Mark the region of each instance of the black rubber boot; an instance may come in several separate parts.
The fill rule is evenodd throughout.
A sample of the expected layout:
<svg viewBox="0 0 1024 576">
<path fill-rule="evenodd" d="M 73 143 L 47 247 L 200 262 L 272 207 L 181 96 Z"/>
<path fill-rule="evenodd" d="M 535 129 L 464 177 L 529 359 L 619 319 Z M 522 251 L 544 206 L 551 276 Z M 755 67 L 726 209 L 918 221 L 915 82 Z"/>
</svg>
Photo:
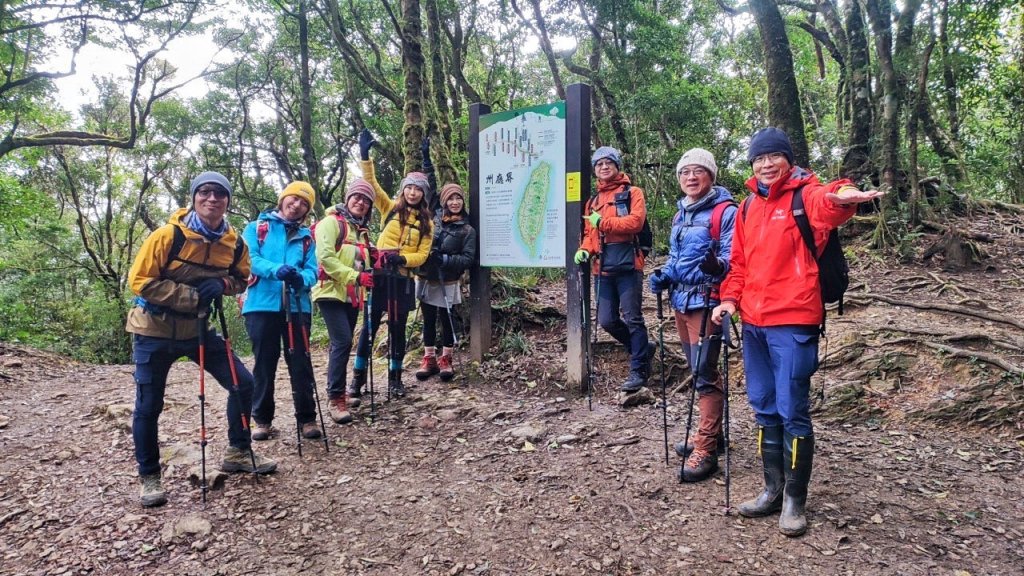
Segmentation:
<svg viewBox="0 0 1024 576">
<path fill-rule="evenodd" d="M 360 406 L 362 392 L 367 380 L 367 370 L 354 368 L 352 380 L 346 388 L 347 404 L 349 408 L 356 408 Z"/>
<path fill-rule="evenodd" d="M 737 509 L 740 514 L 746 517 L 762 517 L 781 510 L 785 480 L 783 468 L 783 426 L 777 426 L 759 427 L 759 448 L 762 458 L 765 483 L 765 489 L 760 495 L 739 505 Z"/>
<path fill-rule="evenodd" d="M 401 378 L 402 372 L 401 370 L 390 370 L 389 373 L 388 379 L 389 390 L 392 396 L 399 398 L 402 398 L 407 394 Z"/>
<path fill-rule="evenodd" d="M 779 521 L 779 528 L 784 535 L 792 537 L 799 536 L 806 532 L 807 524 L 805 509 L 808 487 L 812 469 L 815 444 L 813 435 L 802 437 L 791 436 L 787 433 L 784 438 L 784 462 L 785 484 L 781 515 Z"/>
</svg>

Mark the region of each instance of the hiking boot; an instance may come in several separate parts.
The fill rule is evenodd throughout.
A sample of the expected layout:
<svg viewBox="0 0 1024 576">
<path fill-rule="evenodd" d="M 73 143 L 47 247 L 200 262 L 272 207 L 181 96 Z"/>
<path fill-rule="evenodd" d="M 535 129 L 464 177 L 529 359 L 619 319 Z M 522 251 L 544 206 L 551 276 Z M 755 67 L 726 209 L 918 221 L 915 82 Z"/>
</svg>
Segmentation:
<svg viewBox="0 0 1024 576">
<path fill-rule="evenodd" d="M 313 422 L 308 422 L 301 425 L 301 434 L 303 438 L 310 439 L 317 439 L 321 437 L 321 431 L 317 425 L 315 421 Z"/>
<path fill-rule="evenodd" d="M 251 437 L 253 441 L 264 441 L 269 440 L 273 432 L 272 426 L 269 424 L 263 424 L 254 421 L 254 424 L 252 428 Z"/>
<path fill-rule="evenodd" d="M 813 462 L 814 446 L 814 437 L 810 435 L 803 437 L 792 436 L 787 433 L 784 437 L 783 448 L 783 466 L 785 478 L 779 527 L 783 534 L 790 537 L 800 536 L 806 532 L 807 524 L 805 513 L 805 506 Z"/>
<path fill-rule="evenodd" d="M 343 395 L 342 397 L 334 398 L 329 400 L 329 415 L 334 422 L 338 424 L 347 424 L 352 422 L 353 418 L 347 406 L 346 398 Z"/>
<path fill-rule="evenodd" d="M 681 457 L 686 458 L 694 451 L 694 445 L 691 441 L 690 443 L 679 442 L 674 445 L 675 452 Z M 724 455 L 725 451 L 725 440 L 724 435 L 719 434 L 716 439 L 716 448 L 715 455 L 718 456 Z"/>
<path fill-rule="evenodd" d="M 424 356 L 420 367 L 415 374 L 418 381 L 423 381 L 440 372 L 439 363 L 436 356 Z"/>
<path fill-rule="evenodd" d="M 783 494 L 785 481 L 783 467 L 783 429 L 782 425 L 760 427 L 759 432 L 759 449 L 762 458 L 765 487 L 763 492 L 758 496 L 739 505 L 737 511 L 745 517 L 759 517 L 766 516 L 780 510 L 782 506 Z"/>
<path fill-rule="evenodd" d="M 221 466 L 221 470 L 228 473 L 241 472 L 246 472 L 250 473 L 254 472 L 253 459 L 255 459 L 255 472 L 259 474 L 268 474 L 275 471 L 277 467 L 277 463 L 273 460 L 266 458 L 254 453 L 251 455 L 249 449 L 241 449 L 230 445 L 226 450 L 223 461 Z"/>
<path fill-rule="evenodd" d="M 647 375 L 642 369 L 631 369 L 627 378 L 620 388 L 621 391 L 629 393 L 635 392 L 641 389 L 647 382 Z"/>
<path fill-rule="evenodd" d="M 367 370 L 363 369 L 353 369 L 353 378 L 346 388 L 347 403 L 350 408 L 358 408 L 361 404 L 361 394 L 367 380 Z"/>
<path fill-rule="evenodd" d="M 698 482 L 706 479 L 718 470 L 718 459 L 716 455 L 696 448 L 685 461 L 682 472 L 682 482 Z"/>
<path fill-rule="evenodd" d="M 448 382 L 452 380 L 454 376 L 454 371 L 452 363 L 452 356 L 449 354 L 443 354 L 439 359 L 438 363 L 440 378 L 443 382 Z"/>
<path fill-rule="evenodd" d="M 164 505 L 167 501 L 166 496 L 161 484 L 161 474 L 154 474 L 152 475 L 143 476 L 139 479 L 141 483 L 140 500 L 143 507 L 156 507 Z"/>
<path fill-rule="evenodd" d="M 406 395 L 406 390 L 401 379 L 402 370 L 391 370 L 389 373 L 389 381 L 388 379 L 389 392 L 393 397 L 402 398 Z"/>
</svg>

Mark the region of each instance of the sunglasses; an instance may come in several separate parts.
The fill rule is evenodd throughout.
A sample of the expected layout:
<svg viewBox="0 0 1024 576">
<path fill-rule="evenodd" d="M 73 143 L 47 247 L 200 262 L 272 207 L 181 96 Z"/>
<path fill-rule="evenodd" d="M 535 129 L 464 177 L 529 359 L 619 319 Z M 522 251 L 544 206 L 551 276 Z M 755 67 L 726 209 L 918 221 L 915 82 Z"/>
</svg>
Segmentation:
<svg viewBox="0 0 1024 576">
<path fill-rule="evenodd" d="M 212 187 L 204 188 L 202 187 L 196 190 L 196 196 L 202 198 L 210 198 L 211 196 L 219 200 L 229 197 L 229 193 L 221 187 Z"/>
</svg>

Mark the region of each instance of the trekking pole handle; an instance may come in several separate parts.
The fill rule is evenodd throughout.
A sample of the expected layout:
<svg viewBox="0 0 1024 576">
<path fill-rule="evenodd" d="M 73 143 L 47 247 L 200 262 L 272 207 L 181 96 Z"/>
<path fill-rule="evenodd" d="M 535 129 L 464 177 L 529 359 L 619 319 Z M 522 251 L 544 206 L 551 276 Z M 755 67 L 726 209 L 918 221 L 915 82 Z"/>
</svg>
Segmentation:
<svg viewBox="0 0 1024 576">
<path fill-rule="evenodd" d="M 731 346 L 731 339 L 732 335 L 731 331 L 732 321 L 732 316 L 727 312 L 723 311 L 721 314 L 722 336 L 723 343 L 727 346 Z"/>
</svg>

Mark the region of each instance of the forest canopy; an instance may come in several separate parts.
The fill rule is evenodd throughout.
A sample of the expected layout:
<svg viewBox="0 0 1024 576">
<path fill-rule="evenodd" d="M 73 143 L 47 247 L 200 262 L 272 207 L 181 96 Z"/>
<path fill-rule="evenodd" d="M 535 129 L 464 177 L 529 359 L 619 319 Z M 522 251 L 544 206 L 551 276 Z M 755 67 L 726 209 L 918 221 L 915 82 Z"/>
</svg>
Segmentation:
<svg viewBox="0 0 1024 576">
<path fill-rule="evenodd" d="M 207 168 L 227 174 L 235 188 L 230 217 L 239 226 L 276 201 L 277 191 L 291 180 L 309 180 L 317 192 L 317 214 L 340 199 L 352 175 L 355 135 L 366 127 L 378 137 L 378 178 L 389 191 L 405 171 L 420 168 L 419 142 L 429 135 L 440 179 L 466 181 L 469 104 L 481 102 L 498 111 L 563 99 L 567 85 L 580 82 L 593 86 L 593 146 L 612 145 L 623 151 L 628 173 L 649 193 L 656 236 L 666 228 L 679 190 L 671 171 L 682 152 L 697 145 L 716 154 L 721 184 L 739 193 L 749 173 L 744 146 L 754 129 L 769 124 L 787 129 L 798 160 L 828 178 L 843 176 L 890 192 L 876 222 L 875 248 L 898 250 L 922 223 L 971 202 L 1024 203 L 1024 22 L 1024 9 L 1018 1 L 745 0 L 646 1 L 588 0 L 313 0 L 211 3 L 185 0 L 0 2 L 0 292 L 0 339 L 51 347 L 83 359 L 126 362 L 130 345 L 121 328 L 130 300 L 124 277 L 142 239 L 188 201 L 188 180 Z M 76 61 L 86 46 L 100 46 L 132 63 L 120 73 L 93 78 L 96 99 L 69 111 L 55 80 L 81 74 Z M 174 65 L 184 59 L 202 62 L 201 72 L 188 77 Z M 186 97 L 182 88 L 200 83 L 209 88 L 202 96 Z"/>
</svg>

